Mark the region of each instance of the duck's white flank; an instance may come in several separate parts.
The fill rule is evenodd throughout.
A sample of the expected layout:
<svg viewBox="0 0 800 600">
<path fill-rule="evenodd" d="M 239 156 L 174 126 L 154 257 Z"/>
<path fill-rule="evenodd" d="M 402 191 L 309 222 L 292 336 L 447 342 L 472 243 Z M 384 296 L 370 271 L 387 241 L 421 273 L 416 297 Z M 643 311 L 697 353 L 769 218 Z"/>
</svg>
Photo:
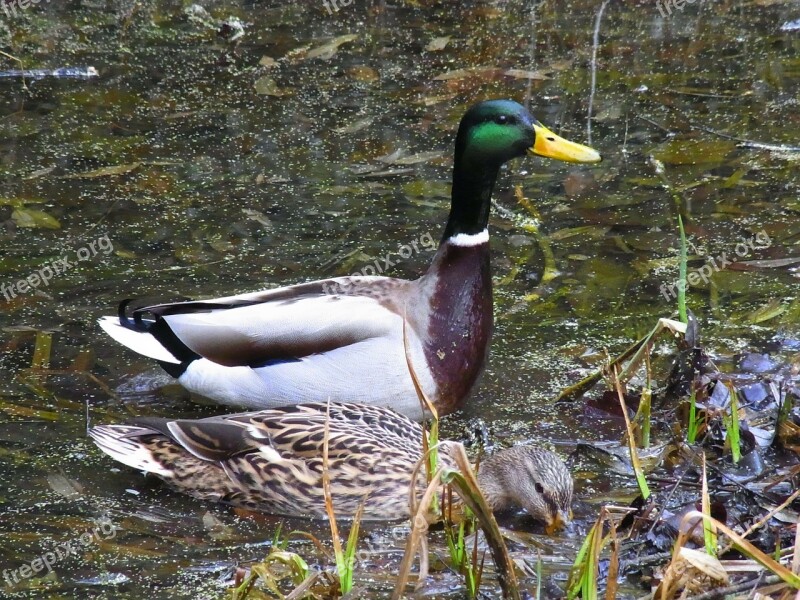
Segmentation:
<svg viewBox="0 0 800 600">
<path fill-rule="evenodd" d="M 461 247 L 470 247 L 488 243 L 489 237 L 488 229 L 486 229 L 476 234 L 470 234 L 460 233 L 452 236 L 447 240 L 449 244 Z"/>
</svg>

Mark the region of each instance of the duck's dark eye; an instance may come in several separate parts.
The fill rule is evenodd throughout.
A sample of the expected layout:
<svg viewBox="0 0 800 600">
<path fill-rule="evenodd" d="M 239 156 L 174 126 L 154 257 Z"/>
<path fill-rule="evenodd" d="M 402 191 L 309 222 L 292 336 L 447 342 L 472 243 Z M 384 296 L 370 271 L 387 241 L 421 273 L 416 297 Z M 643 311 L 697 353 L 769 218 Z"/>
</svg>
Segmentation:
<svg viewBox="0 0 800 600">
<path fill-rule="evenodd" d="M 509 117 L 506 115 L 500 115 L 495 117 L 494 121 L 498 124 L 505 124 L 509 122 Z"/>
<path fill-rule="evenodd" d="M 542 485 L 542 484 L 537 481 L 534 485 L 535 491 L 540 494 L 542 494 L 544 493 L 544 489 Z"/>
</svg>

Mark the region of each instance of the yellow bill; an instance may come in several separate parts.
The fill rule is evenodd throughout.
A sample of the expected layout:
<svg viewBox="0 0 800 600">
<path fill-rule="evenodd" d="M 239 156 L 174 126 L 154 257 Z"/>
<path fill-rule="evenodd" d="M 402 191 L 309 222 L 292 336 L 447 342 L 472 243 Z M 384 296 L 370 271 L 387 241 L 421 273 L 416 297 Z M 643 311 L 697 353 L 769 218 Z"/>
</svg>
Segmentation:
<svg viewBox="0 0 800 600">
<path fill-rule="evenodd" d="M 596 163 L 602 160 L 600 154 L 592 148 L 561 138 L 539 123 L 534 123 L 535 139 L 534 146 L 529 149 L 528 153 L 563 161 L 579 163 Z"/>
</svg>

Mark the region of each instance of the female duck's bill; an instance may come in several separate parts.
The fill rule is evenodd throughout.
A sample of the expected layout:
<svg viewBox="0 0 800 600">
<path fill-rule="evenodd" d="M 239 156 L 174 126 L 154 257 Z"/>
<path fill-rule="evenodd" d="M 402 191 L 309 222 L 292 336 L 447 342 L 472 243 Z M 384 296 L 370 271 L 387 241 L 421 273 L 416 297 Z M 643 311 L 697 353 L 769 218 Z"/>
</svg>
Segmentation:
<svg viewBox="0 0 800 600">
<path fill-rule="evenodd" d="M 416 420 L 424 417 L 409 369 L 410 361 L 420 385 L 441 415 L 456 410 L 473 391 L 486 359 L 493 326 L 492 283 L 490 264 L 488 221 L 493 189 L 502 163 L 530 153 L 567 161 L 593 163 L 601 159 L 593 149 L 562 139 L 541 125 L 521 104 L 508 100 L 491 100 L 474 105 L 462 116 L 455 142 L 451 205 L 442 240 L 427 272 L 414 282 L 385 277 L 340 277 L 259 292 L 209 300 L 141 307 L 128 316 L 123 302 L 118 317 L 104 317 L 99 324 L 114 339 L 137 352 L 154 359 L 189 390 L 224 404 L 258 409 L 309 402 L 340 401 L 388 406 Z"/>
</svg>

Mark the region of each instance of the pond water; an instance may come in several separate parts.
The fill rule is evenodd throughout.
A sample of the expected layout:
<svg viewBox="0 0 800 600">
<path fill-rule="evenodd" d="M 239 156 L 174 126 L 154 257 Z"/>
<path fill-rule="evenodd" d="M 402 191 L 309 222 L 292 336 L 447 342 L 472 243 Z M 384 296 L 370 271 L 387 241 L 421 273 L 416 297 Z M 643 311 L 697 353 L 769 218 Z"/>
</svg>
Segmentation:
<svg viewBox="0 0 800 600">
<path fill-rule="evenodd" d="M 95 324 L 125 297 L 164 300 L 211 297 L 360 271 L 393 252 L 386 274 L 413 279 L 424 271 L 447 216 L 453 132 L 465 107 L 480 99 L 505 96 L 528 102 L 540 121 L 571 140 L 591 143 L 605 159 L 591 168 L 523 158 L 503 170 L 491 227 L 496 324 L 490 363 L 470 404 L 443 425 L 448 436 L 461 437 L 481 418 L 498 445 L 530 440 L 553 445 L 566 457 L 582 442 L 620 441 L 622 423 L 577 404 L 554 405 L 557 392 L 652 329 L 657 319 L 676 311 L 670 289 L 678 277 L 676 203 L 650 159 L 657 158 L 687 217 L 691 270 L 711 264 L 687 296 L 701 322 L 705 346 L 722 368 L 734 369 L 743 351 L 769 352 L 777 364 L 796 360 L 800 313 L 800 207 L 797 141 L 800 137 L 800 45 L 797 4 L 780 0 L 720 0 L 690 3 L 608 2 L 595 33 L 599 1 L 375 2 L 172 1 L 5 3 L 0 21 L 2 48 L 28 68 L 95 67 L 96 78 L 0 79 L 0 554 L 2 568 L 17 569 L 63 543 L 73 547 L 51 572 L 0 588 L 0 597 L 117 598 L 222 598 L 233 566 L 265 557 L 280 519 L 244 520 L 231 511 L 180 496 L 103 456 L 86 437 L 87 425 L 136 415 L 207 416 L 219 409 L 199 405 L 160 375 L 151 362 L 113 343 Z M 626 502 L 637 493 L 635 478 L 592 464 L 576 469 L 576 527 L 552 539 L 523 518 L 504 523 L 518 534 L 514 555 L 534 563 L 537 548 L 544 558 L 547 594 L 555 594 L 602 502 Z M 364 598 L 387 597 L 402 553 L 403 527 L 370 526 L 362 536 L 372 555 L 355 576 Z M 440 570 L 426 593 L 431 597 L 463 597 L 457 578 Z M 97 535 L 81 546 L 78 540 L 103 515 L 118 528 L 112 537 Z M 282 529 L 311 531 L 328 544 L 327 526 L 287 520 Z M 311 542 L 299 538 L 289 546 L 312 562 L 320 556 Z M 50 342 L 49 372 L 29 370 Z M 33 274 L 42 275 L 33 290 L 17 283 Z M 2 70 L 19 69 L 20 63 L 3 55 Z M 489 594 L 497 585 L 487 574 Z"/>
</svg>

